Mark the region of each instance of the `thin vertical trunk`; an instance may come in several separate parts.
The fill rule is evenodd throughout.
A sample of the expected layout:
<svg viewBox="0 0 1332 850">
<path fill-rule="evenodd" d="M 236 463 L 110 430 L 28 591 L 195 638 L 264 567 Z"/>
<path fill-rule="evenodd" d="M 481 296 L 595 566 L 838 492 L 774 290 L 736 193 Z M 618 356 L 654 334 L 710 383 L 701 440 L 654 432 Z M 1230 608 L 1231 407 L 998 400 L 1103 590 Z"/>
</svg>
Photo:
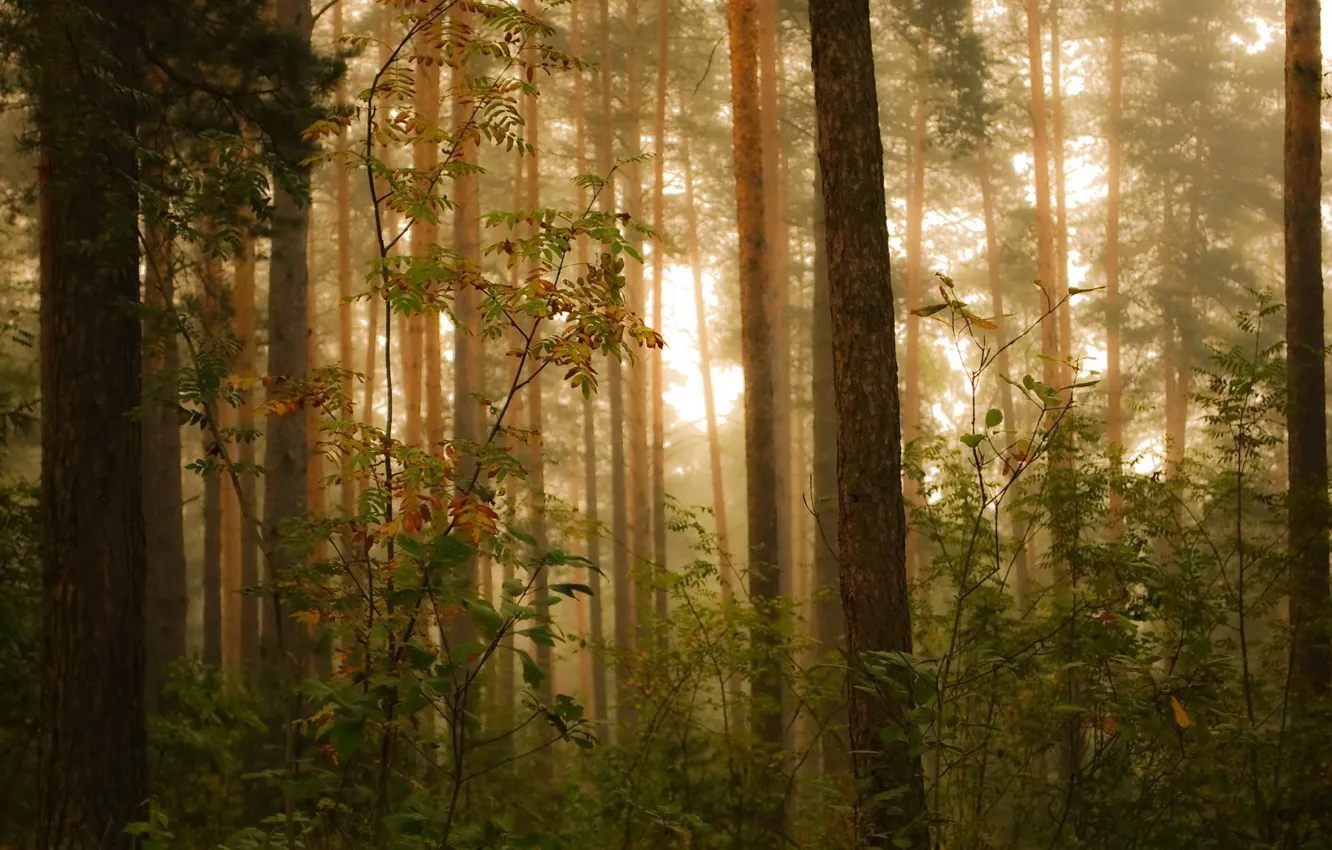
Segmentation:
<svg viewBox="0 0 1332 850">
<path fill-rule="evenodd" d="M 339 337 L 338 335 L 338 362 L 345 369 L 351 370 L 354 355 L 353 340 L 354 305 L 350 300 L 353 295 L 353 270 L 350 219 L 350 178 L 349 137 L 348 128 L 343 126 L 338 137 L 334 176 L 334 197 L 336 221 Z M 356 513 L 356 486 L 351 473 L 350 456 L 342 461 L 339 501 L 342 512 L 349 517 Z M 340 44 L 344 34 L 345 0 L 337 0 L 333 10 L 333 44 Z M 344 401 L 339 415 L 349 422 L 354 415 L 352 400 L 353 383 L 349 376 L 341 381 L 341 391 Z M 336 103 L 343 108 L 348 102 L 346 83 L 340 79 L 336 90 Z"/>
<path fill-rule="evenodd" d="M 632 651 L 634 638 L 632 613 L 633 591 L 631 584 L 629 525 L 625 449 L 624 370 L 619 358 L 611 358 L 608 367 L 608 390 L 610 398 L 612 531 L 613 549 L 614 638 L 616 647 L 623 655 Z M 598 173 L 605 179 L 610 175 L 614 166 L 612 112 L 612 83 L 609 0 L 601 0 L 599 7 L 599 41 L 600 105 L 601 123 L 597 146 Z M 616 666 L 616 725 L 625 730 L 634 723 L 635 713 L 628 689 L 630 672 L 627 664 L 622 661 Z M 604 211 L 613 213 L 616 209 L 616 190 L 613 182 L 602 189 L 601 196 Z"/>
<path fill-rule="evenodd" d="M 783 183 L 780 177 L 781 151 L 780 62 L 776 0 L 758 0 L 756 9 L 760 75 L 759 88 L 762 149 L 764 230 L 770 279 L 768 311 L 772 337 L 772 357 L 774 385 L 774 432 L 779 539 L 774 565 L 784 589 L 789 592 L 793 566 L 791 493 L 793 489 L 790 451 L 792 419 L 791 412 L 790 345 L 788 320 L 790 287 Z"/>
<path fill-rule="evenodd" d="M 769 302 L 769 259 L 765 235 L 763 151 L 757 62 L 758 42 L 754 0 L 728 0 L 727 11 L 732 77 L 733 146 L 735 165 L 743 362 L 744 372 L 749 584 L 751 602 L 766 614 L 781 590 L 776 560 L 780 554 L 774 421 L 774 376 Z M 781 670 L 769 661 L 757 672 L 752 688 L 754 706 L 749 728 L 763 741 L 776 747 L 782 743 Z M 757 645 L 765 646 L 769 638 L 760 629 L 752 636 Z"/>
<path fill-rule="evenodd" d="M 1004 308 L 1002 268 L 1000 260 L 992 175 L 988 154 L 988 142 L 982 141 L 978 150 L 978 168 L 984 218 L 988 277 L 991 300 L 991 313 L 999 326 L 994 343 L 1000 350 L 996 363 L 1000 377 L 999 383 L 1000 402 L 1005 428 L 1018 429 L 1012 388 L 1007 379 L 1011 378 L 1009 356 L 1004 348 L 1008 341 Z M 1030 594 L 1031 548 L 1024 545 L 1014 561 L 1014 595 L 1020 613 L 1027 611 Z"/>
<path fill-rule="evenodd" d="M 32 52 L 23 57 L 37 82 L 35 119 L 39 134 L 41 496 L 44 522 L 44 643 L 36 847 L 58 850 L 128 850 L 137 843 L 124 828 L 148 816 L 144 700 L 146 552 L 143 509 L 141 424 L 133 413 L 141 404 L 142 328 L 135 306 L 140 298 L 135 100 L 121 88 L 137 86 L 135 4 L 102 0 L 42 4 Z M 91 61 L 106 77 L 86 71 Z"/>
<path fill-rule="evenodd" d="M 1123 104 L 1123 57 L 1124 37 L 1123 0 L 1113 0 L 1109 71 L 1109 108 L 1106 125 L 1108 154 L 1107 163 L 1107 206 L 1105 262 L 1106 286 L 1106 368 L 1105 379 L 1107 394 L 1106 425 L 1106 440 L 1115 468 L 1112 472 L 1118 472 L 1124 446 L 1123 383 L 1120 354 L 1122 311 L 1120 292 L 1120 266 L 1119 243 L 1121 181 L 1120 173 L 1122 152 L 1121 127 Z M 1122 496 L 1116 487 L 1110 494 L 1110 519 L 1112 536 L 1118 538 L 1122 527 Z"/>
<path fill-rule="evenodd" d="M 907 237 L 906 346 L 902 426 L 902 440 L 908 444 L 920 437 L 920 340 L 922 319 L 910 312 L 920 306 L 923 295 L 924 262 L 923 253 L 923 226 L 926 173 L 925 168 L 925 150 L 928 126 L 928 110 L 924 58 L 918 61 L 913 113 L 914 118 L 911 155 L 912 173 L 907 213 Z M 913 524 L 908 523 L 905 545 L 909 580 L 919 573 L 923 555 L 920 537 Z M 904 482 L 906 500 L 910 506 L 918 500 L 918 484 L 909 476 Z"/>
<path fill-rule="evenodd" d="M 1062 89 L 1062 46 L 1059 27 L 1059 0 L 1052 0 L 1050 10 L 1051 52 L 1051 105 L 1052 133 L 1051 146 L 1053 151 L 1055 207 L 1056 211 L 1056 299 L 1062 302 L 1058 310 L 1059 356 L 1067 361 L 1072 356 L 1071 329 L 1071 305 L 1068 299 L 1068 252 L 1069 240 L 1067 219 L 1064 117 Z M 1063 366 L 1062 371 L 1063 384 L 1072 384 L 1072 366 Z"/>
<path fill-rule="evenodd" d="M 636 639 L 640 651 L 646 648 L 650 627 L 651 585 L 642 569 L 650 560 L 651 519 L 647 414 L 648 372 L 643 359 L 636 354 L 628 366 L 628 386 L 629 400 L 626 421 L 628 433 L 631 554 L 632 562 L 640 568 L 635 577 L 633 614 Z M 642 102 L 641 57 L 637 0 L 626 0 L 627 60 L 624 112 L 627 155 L 632 158 L 640 155 L 642 150 L 641 123 Z M 635 161 L 624 165 L 625 185 L 623 206 L 632 219 L 642 219 L 642 183 L 639 166 Z M 641 262 L 626 263 L 625 273 L 630 307 L 638 316 L 645 316 L 645 294 L 644 271 Z M 642 251 L 642 241 L 635 231 L 630 231 L 628 240 Z"/>
<path fill-rule="evenodd" d="M 233 611 L 234 600 L 227 598 L 224 578 L 226 545 L 223 509 L 225 473 L 210 472 L 203 477 L 202 507 L 203 521 L 203 548 L 202 573 L 204 644 L 203 657 L 206 663 L 219 665 L 233 660 L 226 654 L 226 617 Z M 228 332 L 224 322 L 222 284 L 215 274 L 204 273 L 202 310 L 205 333 L 215 337 L 225 337 Z M 219 461 L 222 455 L 211 429 L 204 429 L 201 435 L 203 455 Z M 234 425 L 234 412 L 225 403 L 219 402 L 217 408 L 218 430 L 222 431 Z"/>
<path fill-rule="evenodd" d="M 147 568 L 146 700 L 149 711 L 155 710 L 168 663 L 186 654 L 186 624 L 188 609 L 185 548 L 182 518 L 182 458 L 181 427 L 177 408 L 179 357 L 174 319 L 174 250 L 161 211 L 145 211 L 143 299 L 149 310 L 144 329 L 145 346 L 142 364 L 144 407 L 143 420 L 143 491 Z M 144 175 L 150 183 L 162 178 L 155 168 Z"/>
<path fill-rule="evenodd" d="M 865 0 L 823 0 L 811 9 L 810 17 L 819 158 L 826 218 L 826 237 L 837 419 L 840 576 L 851 668 L 863 677 L 865 652 L 912 652 L 905 544 L 906 531 L 901 476 L 900 418 L 888 239 L 869 8 Z M 895 846 L 924 849 L 930 845 L 925 822 L 925 798 L 920 761 L 908 752 L 905 741 L 883 748 L 881 734 L 901 721 L 911 704 L 897 689 L 878 683 L 878 693 L 866 693 L 856 685 L 874 684 L 861 679 L 848 682 L 851 742 L 857 777 L 864 783 L 861 800 L 874 801 L 859 810 L 858 833 L 888 836 Z M 890 806 L 875 799 L 884 794 L 894 795 Z"/>
<path fill-rule="evenodd" d="M 252 592 L 241 592 L 258 587 L 260 582 L 258 529 L 255 524 L 257 480 L 253 475 L 241 475 L 240 479 L 239 514 L 243 516 L 239 533 L 239 573 L 233 586 L 229 583 L 224 588 L 228 602 L 236 616 L 228 615 L 223 624 L 224 656 L 238 660 L 249 675 L 256 672 L 260 663 L 260 599 Z M 248 228 L 243 232 L 234 264 L 234 328 L 240 347 L 236 371 L 243 380 L 257 378 L 256 303 L 256 271 L 255 238 Z M 242 431 L 249 432 L 255 428 L 254 393 L 247 388 L 242 390 L 237 412 L 237 426 Z M 257 458 L 256 444 L 250 440 L 242 440 L 237 451 L 238 462 L 251 469 Z"/>
<path fill-rule="evenodd" d="M 1058 386 L 1062 374 L 1057 362 L 1060 349 L 1054 306 L 1057 302 L 1057 279 L 1053 224 L 1051 210 L 1050 170 L 1046 113 L 1045 81 L 1039 0 L 1026 0 L 1030 92 L 1033 133 L 1034 174 L 1036 193 L 1037 262 L 1041 294 L 1039 302 L 1042 354 L 1046 357 L 1043 361 L 1043 381 L 1050 386 Z"/>
<path fill-rule="evenodd" d="M 274 187 L 273 218 L 268 305 L 268 373 L 273 379 L 268 391 L 268 400 L 280 400 L 304 381 L 308 367 L 308 327 L 307 304 L 309 277 L 307 247 L 310 211 L 298 197 L 279 184 Z M 289 519 L 304 516 L 307 508 L 306 481 L 308 458 L 305 416 L 296 414 L 267 417 L 264 465 L 265 473 L 264 538 L 275 543 L 280 540 L 279 528 Z M 277 0 L 277 26 L 308 44 L 313 23 L 309 0 Z M 299 163 L 305 158 L 298 138 L 281 140 L 289 152 L 289 165 L 296 170 L 296 179 L 307 185 L 309 176 Z M 289 563 L 281 545 L 272 545 L 269 580 L 275 580 Z M 267 660 L 274 669 L 285 660 L 276 657 L 276 644 L 266 636 Z M 289 96 L 299 104 L 305 99 L 294 84 Z M 276 609 L 268 620 L 281 630 Z"/>
<path fill-rule="evenodd" d="M 431 450 L 443 437 L 443 399 L 440 326 L 440 313 L 432 311 L 409 319 L 407 386 L 409 396 L 407 439 L 414 445 L 422 445 Z M 430 128 L 438 128 L 440 121 L 440 30 L 432 26 L 417 35 L 417 49 L 421 59 L 415 63 L 415 108 L 423 123 Z M 411 244 L 414 255 L 423 256 L 439 241 L 439 225 L 425 217 L 419 217 L 412 225 Z M 419 173 L 432 179 L 439 166 L 439 145 L 436 141 L 418 142 L 413 147 L 413 166 Z"/>
<path fill-rule="evenodd" d="M 600 539 L 597 466 L 599 448 L 596 441 L 596 401 L 589 395 L 583 399 L 583 449 L 586 533 L 585 538 L 586 556 L 594 565 L 600 563 Z M 574 113 L 576 125 L 576 152 L 578 173 L 583 174 L 588 170 L 585 80 L 583 73 L 574 73 Z M 607 722 L 607 696 L 605 666 L 598 652 L 588 652 L 591 668 L 591 714 L 599 729 Z M 604 640 L 603 611 L 600 573 L 592 569 L 587 576 L 592 593 L 588 600 L 589 635 L 593 647 L 599 648 Z M 581 57 L 583 48 L 579 0 L 571 2 L 571 53 Z M 576 259 L 579 273 L 585 273 L 588 265 L 588 243 L 585 238 L 578 241 Z M 581 213 L 588 205 L 586 190 L 579 186 L 577 190 L 577 210 Z"/>
<path fill-rule="evenodd" d="M 723 599 L 730 602 L 738 578 L 731 560 L 725 493 L 725 481 L 713 383 L 711 354 L 704 287 L 704 273 L 701 250 L 699 245 L 697 213 L 689 137 L 685 135 L 682 154 L 685 179 L 685 203 L 689 254 L 693 279 L 697 327 L 697 340 L 703 389 L 708 444 L 716 543 L 718 550 Z"/>
<path fill-rule="evenodd" d="M 654 570 L 667 571 L 667 543 L 664 438 L 664 350 L 659 348 L 651 351 L 652 413 L 651 447 L 653 555 Z M 666 119 L 669 59 L 669 0 L 658 0 L 656 29 L 657 41 L 657 64 L 656 97 L 653 134 L 657 149 L 654 166 L 653 228 L 659 234 L 665 233 L 665 197 Z M 663 325 L 663 278 L 665 271 L 665 247 L 660 237 L 653 247 L 652 327 L 660 331 Z M 658 585 L 655 594 L 655 615 L 665 621 L 668 607 L 667 592 L 664 585 Z"/>
</svg>

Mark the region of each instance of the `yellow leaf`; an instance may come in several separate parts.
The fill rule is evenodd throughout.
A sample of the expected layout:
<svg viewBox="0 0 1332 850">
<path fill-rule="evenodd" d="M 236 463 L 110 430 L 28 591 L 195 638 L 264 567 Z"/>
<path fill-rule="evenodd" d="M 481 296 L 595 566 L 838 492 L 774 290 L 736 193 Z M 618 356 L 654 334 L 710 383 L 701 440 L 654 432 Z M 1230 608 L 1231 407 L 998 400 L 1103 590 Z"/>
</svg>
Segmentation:
<svg viewBox="0 0 1332 850">
<path fill-rule="evenodd" d="M 320 612 L 316 610 L 311 610 L 307 611 L 298 611 L 292 615 L 294 620 L 307 627 L 312 627 L 318 624 L 321 618 Z"/>
<path fill-rule="evenodd" d="M 1181 729 L 1189 729 L 1194 723 L 1187 713 L 1184 707 L 1177 697 L 1171 694 L 1170 699 L 1175 721 Z"/>
</svg>

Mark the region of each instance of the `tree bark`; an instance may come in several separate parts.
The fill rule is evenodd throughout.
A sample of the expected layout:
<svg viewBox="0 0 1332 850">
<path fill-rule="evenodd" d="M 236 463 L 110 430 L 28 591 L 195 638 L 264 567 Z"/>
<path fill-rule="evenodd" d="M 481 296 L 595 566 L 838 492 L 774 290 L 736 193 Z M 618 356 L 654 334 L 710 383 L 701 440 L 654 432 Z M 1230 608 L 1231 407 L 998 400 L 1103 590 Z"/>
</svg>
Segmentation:
<svg viewBox="0 0 1332 850">
<path fill-rule="evenodd" d="M 665 166 L 667 148 L 666 133 L 669 57 L 669 0 L 658 0 L 656 29 L 657 41 L 657 65 L 656 96 L 653 135 L 657 150 L 654 165 L 653 227 L 658 236 L 652 252 L 653 273 L 652 308 L 652 327 L 660 331 L 663 321 L 663 279 L 665 271 Z M 653 556 L 654 571 L 667 571 L 667 535 L 664 444 L 665 438 L 664 405 L 664 350 L 659 348 L 651 351 L 652 417 L 651 444 Z M 668 595 L 663 583 L 655 587 L 655 616 L 664 622 L 668 612 Z"/>
<path fill-rule="evenodd" d="M 37 11 L 37 47 L 26 59 L 36 83 L 36 124 L 39 129 L 40 260 L 41 476 L 44 519 L 44 636 L 37 847 L 55 850 L 129 849 L 135 842 L 122 832 L 127 824 L 145 818 L 147 797 L 144 706 L 146 573 L 141 424 L 134 412 L 141 402 L 142 328 L 136 307 L 140 299 L 135 99 L 121 89 L 140 85 L 135 55 L 135 5 L 117 0 L 42 3 Z M 94 62 L 103 74 L 86 74 Z"/>
<path fill-rule="evenodd" d="M 903 743 L 883 749 L 878 736 L 887 726 L 904 724 L 911 703 L 881 683 L 877 695 L 861 692 L 866 652 L 912 651 L 905 550 L 905 515 L 901 482 L 900 419 L 890 262 L 869 9 L 867 0 L 817 0 L 810 9 L 818 146 L 825 211 L 837 425 L 840 575 L 850 665 L 860 680 L 848 683 L 850 730 L 857 776 L 865 783 L 860 813 L 867 845 L 928 848 L 924 790 L 919 759 L 911 757 Z M 889 807 L 863 804 L 886 792 L 900 793 Z"/>
<path fill-rule="evenodd" d="M 731 92 L 733 122 L 741 310 L 741 339 L 745 394 L 745 446 L 750 600 L 766 616 L 781 592 L 777 559 L 780 555 L 780 538 L 774 417 L 774 371 L 769 303 L 770 282 L 764 210 L 763 148 L 757 62 L 757 25 L 754 0 L 728 0 L 727 12 L 732 79 Z M 780 667 L 769 661 L 757 671 L 751 689 L 753 702 L 750 730 L 764 743 L 778 747 L 783 741 Z M 771 636 L 758 629 L 752 637 L 757 647 L 765 647 Z"/>
<path fill-rule="evenodd" d="M 1106 440 L 1114 466 L 1113 472 L 1118 472 L 1124 449 L 1123 384 L 1120 349 L 1122 315 L 1119 244 L 1122 144 L 1120 127 L 1123 107 L 1123 58 L 1124 36 L 1123 0 L 1113 0 L 1109 68 L 1109 106 L 1106 125 L 1108 155 L 1107 162 L 1106 251 L 1104 260 L 1106 279 L 1106 368 L 1105 379 L 1107 395 L 1106 424 Z M 1110 521 L 1112 534 L 1117 538 L 1122 528 L 1122 496 L 1116 488 L 1110 492 Z"/>
<path fill-rule="evenodd" d="M 1050 7 L 1051 55 L 1051 106 L 1054 177 L 1056 244 L 1056 300 L 1061 302 L 1058 313 L 1059 356 L 1067 361 L 1072 355 L 1071 332 L 1071 304 L 1069 300 L 1068 260 L 1069 240 L 1067 218 L 1064 115 L 1062 88 L 1062 45 L 1059 26 L 1059 0 L 1052 0 Z M 1063 366 L 1061 378 L 1065 385 L 1073 383 L 1072 366 Z"/>
<path fill-rule="evenodd" d="M 309 278 L 308 255 L 309 208 L 301 197 L 279 183 L 274 186 L 273 222 L 268 303 L 268 373 L 272 379 L 267 398 L 271 401 L 280 400 L 306 380 L 308 367 L 308 324 L 307 305 Z M 308 457 L 305 416 L 299 413 L 268 415 L 265 442 L 264 538 L 269 542 L 268 581 L 273 581 L 290 566 L 289 557 L 279 543 L 281 527 L 287 520 L 304 516 L 307 510 L 306 478 Z M 277 26 L 308 45 L 313 23 L 309 0 L 276 0 Z M 308 187 L 309 175 L 301 163 L 304 147 L 298 138 L 283 140 L 289 165 L 302 191 Z M 266 660 L 274 670 L 285 660 L 277 658 L 276 635 L 265 635 Z M 287 93 L 295 105 L 304 106 L 304 95 L 295 87 Z M 279 620 L 280 612 L 273 610 L 268 622 L 279 630 L 286 628 Z"/>
<path fill-rule="evenodd" d="M 1036 213 L 1038 276 L 1041 285 L 1040 310 L 1041 347 L 1043 356 L 1043 381 L 1050 386 L 1059 387 L 1061 372 L 1058 363 L 1060 348 L 1057 323 L 1054 307 L 1057 302 L 1056 264 L 1051 202 L 1049 148 L 1039 0 L 1026 0 L 1029 68 L 1029 80 L 1033 134 L 1034 175 L 1036 195 Z"/>
<path fill-rule="evenodd" d="M 1326 696 L 1332 688 L 1332 650 L 1326 620 L 1329 596 L 1328 473 L 1325 402 L 1324 309 L 1321 259 L 1321 167 L 1322 145 L 1320 122 L 1322 79 L 1320 3 L 1316 0 L 1286 0 L 1286 84 L 1284 201 L 1287 340 L 1287 415 L 1289 446 L 1289 539 L 1293 557 L 1291 583 L 1292 679 L 1301 697 Z"/>
<path fill-rule="evenodd" d="M 928 114 L 926 98 L 925 59 L 918 59 L 913 114 L 912 152 L 911 156 L 912 176 L 907 212 L 907 239 L 906 346 L 902 425 L 902 440 L 908 444 L 920 437 L 920 340 L 922 319 L 909 311 L 922 306 L 924 268 L 923 247 L 923 222 L 926 175 L 925 156 L 928 126 Z M 908 522 L 906 542 L 906 560 L 909 579 L 919 573 L 922 556 L 920 536 L 912 524 Z M 917 481 L 909 478 L 904 481 L 905 497 L 908 504 L 915 504 L 919 497 Z"/>
<path fill-rule="evenodd" d="M 239 574 L 234 582 L 223 582 L 224 597 L 230 607 L 223 621 L 223 638 L 224 658 L 239 662 L 248 675 L 254 675 L 260 668 L 260 598 L 252 590 L 260 584 L 260 550 L 256 494 L 258 482 L 255 475 L 240 475 L 239 511 L 241 518 L 239 534 Z M 240 347 L 236 371 L 242 379 L 254 380 L 257 376 L 256 303 L 256 259 L 254 234 L 246 230 L 242 235 L 239 250 L 234 261 L 234 328 Z M 247 388 L 241 391 L 236 423 L 242 431 L 249 432 L 255 428 L 254 390 Z M 257 460 L 257 447 L 253 440 L 242 440 L 237 450 L 238 462 L 251 469 Z M 228 612 L 238 609 L 236 617 Z"/>
<path fill-rule="evenodd" d="M 351 169 L 348 127 L 342 127 L 338 136 L 334 175 L 334 193 L 337 245 L 338 321 L 338 364 L 350 371 L 354 358 L 353 335 L 354 305 L 350 300 L 354 294 L 351 225 L 350 174 Z M 341 466 L 341 478 L 339 488 L 339 505 L 344 515 L 353 516 L 356 512 L 356 488 L 349 457 L 344 457 Z M 342 378 L 340 389 L 344 400 L 339 415 L 350 422 L 354 414 L 352 377 Z M 333 10 L 333 39 L 335 46 L 343 39 L 346 0 L 337 0 Z M 334 99 L 339 107 L 345 107 L 348 102 L 346 82 L 340 78 Z"/>
</svg>

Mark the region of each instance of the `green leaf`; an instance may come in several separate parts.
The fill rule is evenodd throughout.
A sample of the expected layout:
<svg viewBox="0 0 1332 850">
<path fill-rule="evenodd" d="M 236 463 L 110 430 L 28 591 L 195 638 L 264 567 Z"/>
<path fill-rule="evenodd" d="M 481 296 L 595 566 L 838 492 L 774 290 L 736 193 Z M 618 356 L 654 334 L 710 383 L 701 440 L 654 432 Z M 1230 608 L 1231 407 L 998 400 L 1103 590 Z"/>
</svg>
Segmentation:
<svg viewBox="0 0 1332 850">
<path fill-rule="evenodd" d="M 522 650 L 516 650 L 522 663 L 523 673 L 523 680 L 528 686 L 535 689 L 545 680 L 546 674 L 526 652 Z"/>
<path fill-rule="evenodd" d="M 536 545 L 536 540 L 531 534 L 524 530 L 514 526 L 509 526 L 508 530 L 511 535 L 520 541 L 532 545 Z"/>
<path fill-rule="evenodd" d="M 396 545 L 404 552 L 414 559 L 420 562 L 427 562 L 429 559 L 429 554 L 425 546 L 418 540 L 405 534 L 399 534 L 396 538 Z"/>
<path fill-rule="evenodd" d="M 503 581 L 502 588 L 504 594 L 510 597 L 517 597 L 522 595 L 525 589 L 525 583 L 516 577 Z"/>
<path fill-rule="evenodd" d="M 961 437 L 961 441 L 968 447 L 974 449 L 978 447 L 984 440 L 984 435 L 980 434 L 966 434 Z"/>
<path fill-rule="evenodd" d="M 432 544 L 429 561 L 432 566 L 441 567 L 451 567 L 458 566 L 468 561 L 474 553 L 473 548 L 457 536 L 450 534 L 437 536 Z"/>
<path fill-rule="evenodd" d="M 948 308 L 950 305 L 946 303 L 940 303 L 917 308 L 910 311 L 912 315 L 922 317 L 930 317 Z"/>
<path fill-rule="evenodd" d="M 572 599 L 576 599 L 576 593 L 581 593 L 587 596 L 594 596 L 592 588 L 584 584 L 572 583 L 551 584 L 548 589 L 553 592 L 564 595 Z"/>
<path fill-rule="evenodd" d="M 1003 421 L 1003 415 L 1002 411 L 996 408 L 992 408 L 987 412 L 985 421 L 986 427 L 992 429 L 998 427 Z"/>
<path fill-rule="evenodd" d="M 493 637 L 503 627 L 504 619 L 487 600 L 469 600 L 464 603 L 466 607 L 468 616 L 483 634 L 488 637 Z"/>
<path fill-rule="evenodd" d="M 365 739 L 365 726 L 363 718 L 342 718 L 335 721 L 330 730 L 328 737 L 340 760 L 346 761 L 354 756 L 363 744 Z"/>
</svg>

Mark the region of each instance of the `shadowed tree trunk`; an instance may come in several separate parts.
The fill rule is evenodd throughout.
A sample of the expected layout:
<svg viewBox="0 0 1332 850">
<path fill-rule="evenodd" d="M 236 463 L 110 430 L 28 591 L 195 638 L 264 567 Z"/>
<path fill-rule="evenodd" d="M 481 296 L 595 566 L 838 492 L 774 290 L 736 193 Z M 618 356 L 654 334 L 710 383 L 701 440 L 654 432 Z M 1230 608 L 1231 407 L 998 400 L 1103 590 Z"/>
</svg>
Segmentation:
<svg viewBox="0 0 1332 850">
<path fill-rule="evenodd" d="M 39 150 L 40 242 L 41 488 L 44 525 L 44 639 L 37 846 L 54 850 L 128 850 L 136 842 L 122 831 L 128 823 L 145 819 L 147 798 L 144 705 L 146 555 L 143 508 L 141 424 L 134 412 L 141 402 L 142 332 L 139 312 L 138 171 L 133 143 L 136 131 L 136 100 L 122 88 L 139 86 L 135 54 L 135 4 L 118 0 L 50 1 L 33 8 L 37 28 L 32 53 L 22 57 L 35 82 Z"/>
<path fill-rule="evenodd" d="M 770 616 L 772 605 L 780 594 L 778 502 L 774 421 L 774 371 L 769 303 L 769 265 L 765 231 L 763 153 L 757 66 L 757 24 L 754 0 L 728 0 L 727 13 L 732 75 L 731 93 L 735 166 L 741 312 L 741 339 L 745 394 L 745 444 L 750 602 Z M 757 672 L 751 688 L 753 699 L 751 730 L 762 742 L 778 747 L 783 741 L 780 668 L 770 661 Z M 757 647 L 765 647 L 772 637 L 760 628 L 752 636 Z"/>
<path fill-rule="evenodd" d="M 268 373 L 272 379 L 267 398 L 277 402 L 297 388 L 306 378 L 308 366 L 308 328 L 307 307 L 309 276 L 307 249 L 309 210 L 303 199 L 279 182 L 274 186 L 273 223 L 268 301 Z M 280 527 L 289 519 L 304 516 L 307 509 L 306 476 L 308 461 L 305 417 L 298 412 L 266 417 L 264 468 L 264 537 L 269 543 L 271 570 L 265 579 L 272 581 L 288 567 L 288 560 L 280 543 Z M 277 27 L 308 44 L 313 24 L 309 0 L 276 0 Z M 307 154 L 298 136 L 280 141 L 280 152 L 294 172 L 292 178 L 299 181 L 301 192 L 308 186 L 309 174 L 300 164 Z M 265 634 L 266 660 L 274 669 L 285 660 L 277 658 L 276 635 Z M 306 108 L 305 95 L 296 80 L 286 94 L 297 108 Z M 273 610 L 267 621 L 278 629 L 286 627 L 277 621 L 284 612 Z"/>
<path fill-rule="evenodd" d="M 1293 558 L 1291 578 L 1292 677 L 1304 710 L 1308 697 L 1326 696 L 1332 686 L 1332 647 L 1326 622 L 1329 595 L 1328 474 L 1325 401 L 1324 306 L 1321 259 L 1321 169 L 1322 141 L 1320 123 L 1322 75 L 1320 4 L 1317 0 L 1286 0 L 1285 231 L 1289 469 L 1289 539 Z"/>
<path fill-rule="evenodd" d="M 825 211 L 837 427 L 840 575 L 850 665 L 857 679 L 848 690 L 851 742 L 857 776 L 863 783 L 858 826 L 870 846 L 929 847 L 920 761 L 909 754 L 903 742 L 883 749 L 879 736 L 885 728 L 903 726 L 910 702 L 882 682 L 871 695 L 854 686 L 865 684 L 864 652 L 912 652 L 906 569 L 905 518 L 901 480 L 900 418 L 889 251 L 869 9 L 867 0 L 817 0 L 810 9 L 818 146 Z M 895 793 L 890 806 L 874 803 L 877 794 Z"/>
<path fill-rule="evenodd" d="M 242 591 L 257 587 L 260 583 L 258 518 L 256 508 L 257 478 L 253 475 L 240 475 L 239 507 L 242 516 L 239 534 L 239 574 L 234 586 L 224 585 L 229 612 L 239 609 L 236 617 L 229 613 L 223 623 L 224 656 L 238 660 L 249 676 L 258 671 L 260 662 L 260 599 L 255 593 Z M 242 379 L 257 378 L 256 303 L 256 260 L 254 235 L 248 231 L 243 233 L 234 265 L 234 328 L 241 346 L 236 369 Z M 255 426 L 254 390 L 242 390 L 237 413 L 238 427 L 243 431 L 252 431 Z M 247 468 L 252 468 L 257 459 L 257 447 L 252 440 L 241 441 L 237 451 L 238 461 Z"/>
<path fill-rule="evenodd" d="M 344 126 L 340 131 L 337 142 L 337 158 L 334 164 L 334 197 L 336 221 L 339 340 L 338 345 L 339 363 L 344 369 L 351 370 L 354 356 L 353 336 L 354 304 L 349 300 L 354 294 L 351 232 L 349 139 L 348 128 Z M 355 481 L 351 474 L 350 458 L 346 457 L 342 463 L 339 491 L 339 505 L 344 514 L 350 516 L 356 513 L 356 492 Z M 352 377 L 342 378 L 340 390 L 345 400 L 339 414 L 344 420 L 351 420 L 354 414 Z M 344 34 L 345 0 L 337 0 L 333 10 L 333 44 L 340 44 Z M 336 89 L 335 102 L 341 107 L 347 104 L 347 90 L 345 80 L 340 80 Z"/>
</svg>

